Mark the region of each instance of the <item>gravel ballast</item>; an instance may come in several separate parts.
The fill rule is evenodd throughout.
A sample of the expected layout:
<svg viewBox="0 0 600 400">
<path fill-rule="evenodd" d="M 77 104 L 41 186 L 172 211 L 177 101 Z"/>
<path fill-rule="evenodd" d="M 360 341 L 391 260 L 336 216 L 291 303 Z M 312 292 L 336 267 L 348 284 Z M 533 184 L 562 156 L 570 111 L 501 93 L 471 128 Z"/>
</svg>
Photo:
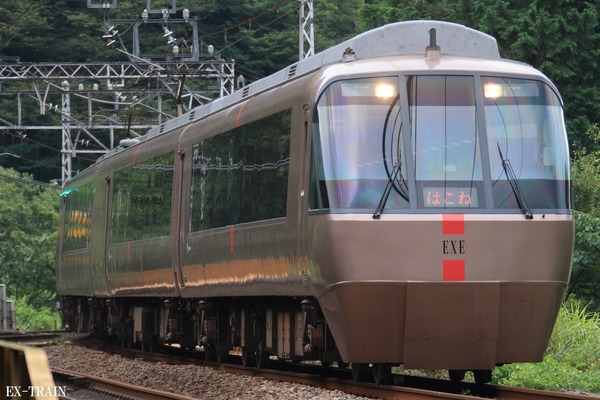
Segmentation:
<svg viewBox="0 0 600 400">
<path fill-rule="evenodd" d="M 175 393 L 200 399 L 213 399 L 217 400 L 234 399 L 258 399 L 262 400 L 275 399 L 291 399 L 356 400 L 365 398 L 351 395 L 338 391 L 325 390 L 299 384 L 287 383 L 260 378 L 232 374 L 205 367 L 190 365 L 171 365 L 124 358 L 66 342 L 45 347 L 50 366 L 127 383 Z"/>
</svg>

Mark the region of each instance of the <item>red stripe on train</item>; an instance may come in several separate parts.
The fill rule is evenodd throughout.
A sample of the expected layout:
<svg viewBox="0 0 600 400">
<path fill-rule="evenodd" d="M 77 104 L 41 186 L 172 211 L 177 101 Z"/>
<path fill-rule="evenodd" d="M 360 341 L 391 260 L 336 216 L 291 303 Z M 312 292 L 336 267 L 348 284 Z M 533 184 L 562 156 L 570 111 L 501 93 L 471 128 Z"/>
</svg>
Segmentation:
<svg viewBox="0 0 600 400">
<path fill-rule="evenodd" d="M 465 260 L 443 260 L 443 281 L 465 281 Z"/>
<path fill-rule="evenodd" d="M 442 233 L 445 234 L 460 235 L 464 234 L 464 214 L 442 214 Z"/>
</svg>

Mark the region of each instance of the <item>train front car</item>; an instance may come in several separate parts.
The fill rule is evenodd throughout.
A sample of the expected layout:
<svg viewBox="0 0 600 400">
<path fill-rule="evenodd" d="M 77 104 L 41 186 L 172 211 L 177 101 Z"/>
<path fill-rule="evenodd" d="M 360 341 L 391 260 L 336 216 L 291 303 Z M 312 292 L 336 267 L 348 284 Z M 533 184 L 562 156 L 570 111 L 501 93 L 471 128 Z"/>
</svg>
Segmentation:
<svg viewBox="0 0 600 400">
<path fill-rule="evenodd" d="M 573 236 L 568 148 L 560 98 L 554 86 L 544 75 L 527 65 L 500 59 L 491 37 L 455 24 L 419 22 L 396 24 L 390 40 L 355 40 L 353 48 L 347 50 L 348 63 L 331 66 L 325 71 L 315 111 L 309 197 L 309 249 L 313 269 L 321 273 L 318 300 L 344 362 L 351 362 L 357 374 L 362 364 L 373 364 L 377 380 L 386 375 L 390 365 L 402 363 L 407 368 L 448 369 L 452 378 L 461 379 L 467 369 L 473 371 L 478 382 L 490 381 L 492 368 L 502 363 L 542 361 L 569 277 L 572 256 Z M 422 44 L 420 54 L 361 59 L 361 50 L 377 52 L 371 46 L 388 46 L 396 41 L 395 47 L 407 50 L 403 41 Z M 425 52 L 429 28 L 431 40 Z"/>
</svg>

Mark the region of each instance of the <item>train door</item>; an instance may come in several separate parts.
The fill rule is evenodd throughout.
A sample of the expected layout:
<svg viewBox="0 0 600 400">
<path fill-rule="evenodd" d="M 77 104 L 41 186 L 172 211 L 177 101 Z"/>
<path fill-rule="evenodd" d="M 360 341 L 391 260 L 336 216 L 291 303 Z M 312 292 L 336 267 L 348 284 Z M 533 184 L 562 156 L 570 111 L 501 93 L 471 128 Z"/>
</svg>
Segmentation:
<svg viewBox="0 0 600 400">
<path fill-rule="evenodd" d="M 97 282 L 96 295 L 101 294 L 107 296 L 111 295 L 110 281 L 108 271 L 108 244 L 110 240 L 110 217 L 111 213 L 110 204 L 112 187 L 110 174 L 100 178 L 97 182 L 97 197 L 99 204 L 99 208 L 103 212 L 98 214 L 102 220 L 98 222 L 103 226 L 98 243 L 97 249 L 93 250 L 95 254 L 93 271 L 94 277 L 94 281 Z M 103 287 L 102 293 L 98 293 L 100 287 Z"/>
<path fill-rule="evenodd" d="M 297 226 L 297 247 L 298 261 L 301 265 L 303 282 L 308 285 L 310 281 L 308 267 L 308 245 L 307 241 L 308 235 L 307 217 L 308 205 L 308 178 L 310 165 L 309 161 L 310 157 L 310 151 L 309 144 L 311 139 L 310 128 L 310 104 L 305 103 L 302 108 L 302 125 L 300 149 L 299 162 L 300 174 L 299 172 L 298 192 L 296 208 L 297 216 L 296 220 Z"/>
<path fill-rule="evenodd" d="M 175 162 L 174 181 L 175 179 L 174 192 L 174 202 L 172 224 L 171 230 L 172 234 L 172 263 L 176 289 L 178 296 L 182 296 L 185 291 L 186 285 L 186 280 L 182 270 L 182 252 L 185 251 L 186 235 L 184 220 L 186 212 L 186 202 L 185 200 L 187 191 L 185 186 L 185 173 L 186 157 L 187 153 L 185 148 L 180 148 L 177 152 L 177 157 Z"/>
<path fill-rule="evenodd" d="M 103 227 L 104 225 L 101 250 L 102 249 L 101 273 L 104 279 L 104 284 L 108 295 L 112 294 L 112 291 L 110 287 L 110 279 L 108 275 L 108 244 L 110 240 L 110 203 L 112 186 L 111 188 L 111 179 L 110 175 L 104 176 L 104 198 L 102 210 L 104 211 L 103 216 Z"/>
</svg>

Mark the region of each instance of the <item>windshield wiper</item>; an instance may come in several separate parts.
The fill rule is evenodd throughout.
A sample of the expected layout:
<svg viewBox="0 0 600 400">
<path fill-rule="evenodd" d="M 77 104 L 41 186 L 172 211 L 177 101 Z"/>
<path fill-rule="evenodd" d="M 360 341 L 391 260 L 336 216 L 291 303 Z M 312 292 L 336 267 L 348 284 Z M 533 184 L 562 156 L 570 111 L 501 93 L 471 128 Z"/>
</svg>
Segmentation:
<svg viewBox="0 0 600 400">
<path fill-rule="evenodd" d="M 497 145 L 503 168 L 519 206 L 527 219 L 533 219 L 533 214 L 520 187 L 516 176 L 510 162 L 508 158 L 505 159 L 501 150 L 499 143 Z"/>
<path fill-rule="evenodd" d="M 392 188 L 393 184 L 401 170 L 401 165 L 400 161 L 395 163 L 381 198 L 375 211 L 373 215 L 373 219 L 379 219 L 387 201 Z"/>
</svg>

